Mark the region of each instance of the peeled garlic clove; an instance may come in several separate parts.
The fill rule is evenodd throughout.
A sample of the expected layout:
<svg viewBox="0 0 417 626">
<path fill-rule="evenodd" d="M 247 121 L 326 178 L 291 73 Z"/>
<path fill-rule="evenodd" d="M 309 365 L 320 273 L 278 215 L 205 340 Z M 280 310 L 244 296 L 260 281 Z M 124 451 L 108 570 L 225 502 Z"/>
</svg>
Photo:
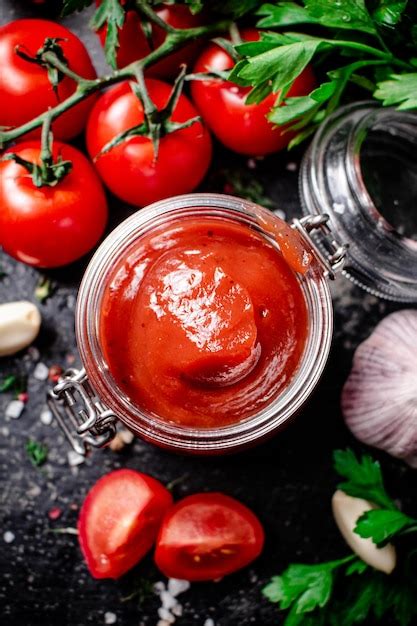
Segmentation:
<svg viewBox="0 0 417 626">
<path fill-rule="evenodd" d="M 357 348 L 354 356 L 352 369 L 343 389 L 341 403 L 346 424 L 359 440 L 369 445 L 385 450 L 393 456 L 403 459 L 413 467 L 417 467 L 417 310 L 402 310 L 388 316 L 379 323 L 370 337 Z"/>
<path fill-rule="evenodd" d="M 362 499 L 350 496 L 338 489 L 333 496 L 332 501 L 332 506 L 334 518 L 339 529 L 346 542 L 356 554 L 366 563 L 372 567 L 389 575 L 394 570 L 396 563 L 396 552 L 395 548 L 392 544 L 388 544 L 382 548 L 378 548 L 371 539 L 366 539 L 359 536 L 354 531 L 357 521 L 362 514 L 375 508 L 369 501 Z"/>
<path fill-rule="evenodd" d="M 39 310 L 33 303 L 26 301 L 19 301 L 0 305 L 0 356 L 12 355 L 31 344 L 37 336 L 39 332 L 41 323 L 41 316 Z"/>
</svg>

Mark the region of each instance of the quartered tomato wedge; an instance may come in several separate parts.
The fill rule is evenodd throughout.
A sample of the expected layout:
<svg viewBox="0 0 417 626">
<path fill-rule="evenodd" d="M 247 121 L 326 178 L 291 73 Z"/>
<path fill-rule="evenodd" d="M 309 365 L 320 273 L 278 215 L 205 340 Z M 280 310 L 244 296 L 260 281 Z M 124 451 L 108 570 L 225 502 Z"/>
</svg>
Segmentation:
<svg viewBox="0 0 417 626">
<path fill-rule="evenodd" d="M 231 497 L 218 493 L 202 493 L 186 497 L 172 507 L 165 517 L 158 537 L 155 558 L 156 564 L 165 576 L 195 581 L 216 580 L 247 565 L 260 555 L 264 542 L 264 531 L 258 518 L 245 506 Z"/>
<path fill-rule="evenodd" d="M 120 469 L 103 476 L 89 491 L 81 509 L 78 524 L 80 546 L 86 560 L 89 571 L 96 578 L 118 578 L 136 564 L 150 549 L 154 542 L 164 515 L 172 503 L 172 495 L 161 483 L 149 476 L 129 469 Z"/>
</svg>

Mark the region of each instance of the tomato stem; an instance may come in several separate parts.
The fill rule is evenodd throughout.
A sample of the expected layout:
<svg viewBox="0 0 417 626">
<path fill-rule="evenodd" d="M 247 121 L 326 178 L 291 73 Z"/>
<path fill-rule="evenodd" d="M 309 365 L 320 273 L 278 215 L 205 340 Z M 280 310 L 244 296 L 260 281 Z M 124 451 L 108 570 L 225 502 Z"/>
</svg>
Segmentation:
<svg viewBox="0 0 417 626">
<path fill-rule="evenodd" d="M 32 177 L 33 185 L 39 188 L 45 186 L 54 186 L 66 176 L 72 168 L 72 161 L 64 161 L 60 155 L 54 163 L 52 150 L 53 142 L 53 137 L 51 129 L 52 116 L 51 115 L 51 109 L 48 109 L 42 128 L 41 138 L 40 163 L 33 162 L 29 161 L 14 153 L 9 153 L 3 156 L 2 160 L 12 160 L 26 169 Z"/>
<path fill-rule="evenodd" d="M 172 122 L 170 119 L 176 107 L 183 88 L 186 72 L 186 67 L 182 66 L 180 73 L 176 79 L 167 103 L 161 110 L 157 109 L 149 94 L 146 84 L 142 67 L 138 67 L 136 71 L 136 81 L 130 83 L 131 88 L 142 104 L 144 115 L 144 121 L 140 124 L 135 126 L 120 133 L 104 146 L 98 155 L 96 155 L 95 160 L 107 152 L 114 147 L 126 140 L 136 136 L 144 136 L 150 138 L 152 142 L 154 151 L 154 163 L 158 156 L 160 139 L 164 136 L 182 129 L 189 127 L 196 122 L 200 121 L 200 117 L 196 116 L 183 122 Z"/>
<path fill-rule="evenodd" d="M 135 0 L 135 7 L 139 13 L 143 15 L 151 21 L 167 32 L 175 32 L 175 27 L 174 27 L 163 20 L 153 10 L 148 3 L 144 0 Z"/>
<path fill-rule="evenodd" d="M 53 52 L 45 52 L 42 57 L 48 65 L 76 81 L 78 86 L 75 92 L 52 108 L 49 112 L 45 112 L 18 127 L 0 131 L 0 150 L 21 136 L 41 126 L 49 114 L 52 121 L 93 93 L 102 89 L 130 78 L 137 78 L 139 72 L 152 65 L 185 45 L 189 41 L 202 37 L 206 37 L 212 34 L 226 31 L 230 26 L 230 20 L 224 20 L 214 23 L 186 29 L 167 29 L 167 36 L 161 45 L 143 58 L 132 63 L 127 66 L 112 73 L 93 80 L 86 79 L 76 74 L 61 62 Z M 152 19 L 150 15 L 153 11 L 148 7 L 149 18 Z"/>
</svg>

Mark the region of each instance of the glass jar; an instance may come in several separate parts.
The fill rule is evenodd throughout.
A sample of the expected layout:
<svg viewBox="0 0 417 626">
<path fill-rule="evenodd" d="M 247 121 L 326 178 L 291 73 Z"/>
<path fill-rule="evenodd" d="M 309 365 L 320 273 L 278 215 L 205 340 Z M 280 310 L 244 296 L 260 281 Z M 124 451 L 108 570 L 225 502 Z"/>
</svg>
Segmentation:
<svg viewBox="0 0 417 626">
<path fill-rule="evenodd" d="M 417 115 L 388 108 L 381 108 L 374 102 L 359 102 L 339 109 L 320 127 L 303 159 L 300 174 L 300 194 L 304 213 L 310 215 L 329 215 L 328 224 L 333 237 L 350 244 L 343 273 L 366 291 L 383 298 L 405 302 L 417 302 Z M 333 248 L 332 237 L 318 235 L 319 246 L 325 251 Z"/>
<path fill-rule="evenodd" d="M 78 452 L 82 452 L 90 445 L 104 445 L 114 434 L 114 420 L 119 419 L 136 435 L 162 447 L 183 452 L 212 454 L 241 449 L 263 439 L 281 427 L 300 409 L 318 382 L 328 357 L 333 329 L 332 303 L 326 275 L 333 271 L 330 265 L 321 260 L 318 251 L 306 274 L 297 276 L 307 306 L 308 328 L 304 350 L 296 373 L 290 383 L 268 406 L 258 413 L 234 424 L 217 428 L 192 428 L 169 422 L 146 412 L 134 404 L 113 378 L 100 345 L 99 334 L 101 304 L 110 272 L 142 237 L 166 224 L 190 217 L 213 218 L 224 220 L 254 229 L 269 243 L 277 247 L 268 228 L 272 214 L 265 209 L 246 200 L 219 194 L 190 194 L 158 202 L 135 213 L 112 232 L 98 249 L 87 268 L 79 290 L 76 312 L 76 337 L 85 372 L 71 372 L 56 387 L 50 400 L 51 407 Z M 56 398 L 71 404 L 71 411 L 63 414 Z M 298 222 L 299 230 L 305 238 L 309 224 Z"/>
<path fill-rule="evenodd" d="M 328 281 L 339 270 L 368 291 L 380 296 L 401 301 L 417 301 L 417 241 L 413 239 L 413 232 L 402 232 L 401 216 L 408 217 L 409 195 L 396 180 L 387 192 L 376 169 L 403 172 L 410 176 L 412 194 L 417 191 L 417 170 L 412 150 L 417 142 L 417 115 L 379 108 L 373 103 L 364 102 L 342 108 L 326 121 L 316 135 L 303 160 L 300 172 L 300 195 L 305 216 L 293 223 L 314 259 L 306 274 L 297 276 L 306 304 L 308 315 L 307 339 L 298 369 L 287 387 L 260 412 L 231 425 L 215 428 L 192 428 L 168 422 L 144 411 L 133 403 L 112 377 L 99 340 L 100 309 L 105 287 L 111 270 L 134 243 L 154 229 L 171 221 L 196 215 L 231 221 L 255 230 L 271 244 L 276 246 L 268 226 L 275 218 L 271 212 L 246 200 L 218 194 L 192 194 L 161 201 L 135 213 L 112 232 L 95 253 L 85 273 L 78 296 L 76 314 L 76 334 L 84 369 L 66 373 L 49 395 L 49 405 L 74 449 L 83 454 L 92 446 L 103 446 L 113 437 L 118 419 L 136 435 L 157 445 L 174 451 L 202 454 L 216 454 L 234 451 L 253 445 L 281 429 L 301 408 L 317 384 L 327 361 L 333 330 L 332 306 Z M 413 229 L 417 219 L 406 228 Z"/>
</svg>

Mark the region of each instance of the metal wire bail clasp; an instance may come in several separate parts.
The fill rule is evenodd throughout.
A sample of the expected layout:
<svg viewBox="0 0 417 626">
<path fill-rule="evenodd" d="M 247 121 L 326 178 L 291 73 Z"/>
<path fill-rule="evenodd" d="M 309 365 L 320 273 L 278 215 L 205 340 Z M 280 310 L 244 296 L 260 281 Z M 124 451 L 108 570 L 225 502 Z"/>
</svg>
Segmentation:
<svg viewBox="0 0 417 626">
<path fill-rule="evenodd" d="M 47 402 L 48 406 L 73 449 L 79 454 L 86 455 L 91 447 L 97 448 L 105 446 L 116 435 L 116 425 L 117 417 L 115 413 L 103 405 L 96 395 L 89 383 L 85 370 L 69 369 L 61 377 L 55 387 L 48 392 Z"/>
<path fill-rule="evenodd" d="M 292 227 L 297 230 L 308 247 L 310 247 L 314 255 L 324 269 L 324 273 L 329 279 L 334 280 L 337 273 L 342 271 L 346 260 L 347 252 L 349 245 L 340 243 L 329 237 L 332 233 L 328 225 L 329 217 L 326 213 L 318 215 L 308 215 L 300 219 L 294 219 L 292 223 Z M 314 231 L 320 232 L 323 237 L 317 242 L 309 235 Z M 322 252 L 322 248 L 328 252 L 327 256 Z"/>
</svg>

